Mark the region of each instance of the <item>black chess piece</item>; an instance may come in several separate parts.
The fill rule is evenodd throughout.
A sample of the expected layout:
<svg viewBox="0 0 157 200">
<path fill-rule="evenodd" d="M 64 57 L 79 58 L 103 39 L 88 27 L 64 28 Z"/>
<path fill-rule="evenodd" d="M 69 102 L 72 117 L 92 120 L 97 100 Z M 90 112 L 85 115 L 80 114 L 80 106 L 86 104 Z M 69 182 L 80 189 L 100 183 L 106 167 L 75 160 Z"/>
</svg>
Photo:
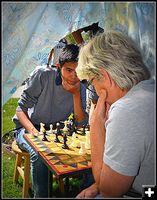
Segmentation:
<svg viewBox="0 0 157 200">
<path fill-rule="evenodd" d="M 71 135 L 75 132 L 76 134 L 77 132 L 75 125 L 75 121 L 74 117 L 71 119 L 70 120 L 67 124 L 68 130 L 68 136 L 73 136 Z"/>
<path fill-rule="evenodd" d="M 57 131 L 56 129 L 57 136 L 58 135 L 62 135 L 60 123 L 57 123 L 56 126 Z"/>
<path fill-rule="evenodd" d="M 68 136 L 72 136 L 73 132 L 72 123 L 71 119 L 67 124 L 68 132 Z"/>
<path fill-rule="evenodd" d="M 47 136 L 46 138 L 47 133 L 46 135 L 46 129 L 43 133 L 43 136 L 42 141 L 48 141 Z"/>
<path fill-rule="evenodd" d="M 86 134 L 85 129 L 86 131 L 86 126 L 84 124 L 83 127 L 82 135 L 85 135 Z"/>
<path fill-rule="evenodd" d="M 64 141 L 64 145 L 62 145 L 62 148 L 65 149 L 69 149 L 68 145 L 66 144 L 67 140 L 67 135 L 65 133 L 63 136 Z"/>
<path fill-rule="evenodd" d="M 59 143 L 60 143 L 60 140 L 59 140 L 57 132 L 55 134 L 56 138 L 55 138 L 54 142 Z"/>
</svg>

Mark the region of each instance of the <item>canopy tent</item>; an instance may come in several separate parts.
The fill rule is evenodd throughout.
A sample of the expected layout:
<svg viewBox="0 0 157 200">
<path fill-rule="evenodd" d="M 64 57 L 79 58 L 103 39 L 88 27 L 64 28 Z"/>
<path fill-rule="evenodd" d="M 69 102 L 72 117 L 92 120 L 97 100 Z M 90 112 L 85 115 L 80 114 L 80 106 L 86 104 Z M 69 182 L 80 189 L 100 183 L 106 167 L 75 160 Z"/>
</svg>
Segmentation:
<svg viewBox="0 0 157 200">
<path fill-rule="evenodd" d="M 2 82 L 2 105 L 7 102 L 7 101 L 35 67 L 39 65 L 47 64 L 47 58 L 51 48 L 53 48 L 59 40 L 68 34 L 76 30 L 89 25 L 95 22 L 99 22 L 99 26 L 107 30 L 111 29 L 121 31 L 131 36 L 141 48 L 144 61 L 150 70 L 153 78 L 154 77 L 155 37 L 155 3 L 143 2 L 134 3 L 128 2 L 118 3 L 120 2 L 65 2 L 67 3 L 59 2 L 34 2 L 29 1 L 25 2 L 2 2 Z"/>
</svg>

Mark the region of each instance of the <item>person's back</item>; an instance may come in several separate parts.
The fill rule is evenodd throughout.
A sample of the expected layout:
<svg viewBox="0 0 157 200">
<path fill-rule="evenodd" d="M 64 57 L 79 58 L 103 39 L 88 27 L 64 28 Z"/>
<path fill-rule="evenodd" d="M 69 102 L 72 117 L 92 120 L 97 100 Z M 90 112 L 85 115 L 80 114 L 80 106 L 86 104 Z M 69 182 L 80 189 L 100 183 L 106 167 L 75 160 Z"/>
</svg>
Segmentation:
<svg viewBox="0 0 157 200">
<path fill-rule="evenodd" d="M 142 185 L 155 185 L 154 162 L 154 124 L 154 87 L 153 80 L 146 80 L 141 82 L 132 88 L 125 96 L 114 103 L 110 108 L 109 115 L 109 119 L 106 123 L 106 134 L 107 140 L 104 155 L 104 162 L 112 167 L 116 171 L 120 173 L 125 174 L 132 176 L 136 176 L 132 186 L 133 189 L 142 195 Z M 119 127 L 120 123 L 122 128 L 116 131 L 116 127 Z M 107 138 L 110 137 L 110 140 Z M 120 168 L 119 163 L 121 166 Z"/>
</svg>

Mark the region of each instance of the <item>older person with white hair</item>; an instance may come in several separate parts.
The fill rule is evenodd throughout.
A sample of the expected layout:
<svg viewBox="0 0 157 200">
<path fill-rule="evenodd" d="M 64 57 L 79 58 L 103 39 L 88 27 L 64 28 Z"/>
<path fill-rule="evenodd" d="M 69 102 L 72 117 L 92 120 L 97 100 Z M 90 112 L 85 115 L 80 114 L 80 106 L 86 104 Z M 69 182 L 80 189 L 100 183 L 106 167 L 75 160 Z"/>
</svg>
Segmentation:
<svg viewBox="0 0 157 200">
<path fill-rule="evenodd" d="M 154 170 L 155 170 L 154 157 L 154 81 L 150 79 L 150 74 L 142 59 L 141 53 L 131 39 L 122 33 L 114 31 L 108 31 L 96 36 L 80 49 L 78 65 L 76 69 L 77 76 L 81 79 L 87 79 L 94 87 L 99 97 L 96 105 L 91 117 L 90 126 L 90 136 L 91 152 L 92 170 L 94 177 L 95 183 L 78 194 L 77 198 L 99 197 L 121 197 L 127 196 L 138 197 L 142 196 L 142 185 L 155 185 L 155 177 Z"/>
</svg>

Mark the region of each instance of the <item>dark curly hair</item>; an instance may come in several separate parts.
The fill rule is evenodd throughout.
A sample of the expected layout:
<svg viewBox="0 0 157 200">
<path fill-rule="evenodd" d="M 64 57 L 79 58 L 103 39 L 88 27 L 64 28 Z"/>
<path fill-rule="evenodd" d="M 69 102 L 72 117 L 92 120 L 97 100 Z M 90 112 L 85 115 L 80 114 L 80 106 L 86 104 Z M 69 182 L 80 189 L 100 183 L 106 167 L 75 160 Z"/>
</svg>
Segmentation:
<svg viewBox="0 0 157 200">
<path fill-rule="evenodd" d="M 59 58 L 59 62 L 60 66 L 62 66 L 67 62 L 76 62 L 78 61 L 79 47 L 77 45 L 73 44 L 67 44 L 63 49 L 62 47 Z"/>
</svg>

